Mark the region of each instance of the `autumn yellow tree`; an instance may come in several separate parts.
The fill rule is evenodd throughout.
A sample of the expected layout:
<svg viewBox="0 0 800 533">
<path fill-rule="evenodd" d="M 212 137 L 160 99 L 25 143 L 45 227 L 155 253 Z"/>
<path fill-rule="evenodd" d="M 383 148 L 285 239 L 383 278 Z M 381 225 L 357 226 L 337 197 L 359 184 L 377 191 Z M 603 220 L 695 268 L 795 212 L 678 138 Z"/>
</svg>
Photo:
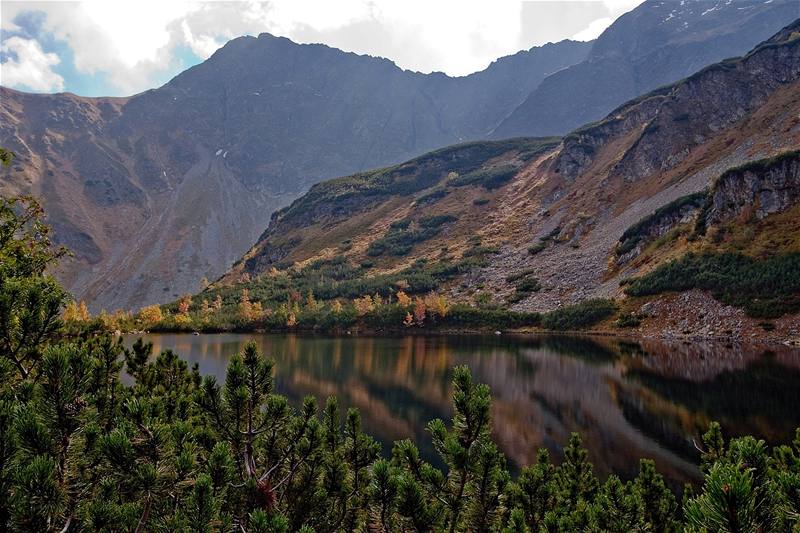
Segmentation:
<svg viewBox="0 0 800 533">
<path fill-rule="evenodd" d="M 433 317 L 437 316 L 436 295 L 433 291 L 424 296 L 423 300 L 424 300 L 427 312 Z"/>
<path fill-rule="evenodd" d="M 296 326 L 297 322 L 297 318 L 295 313 L 291 312 L 288 317 L 286 323 L 287 327 L 292 327 Z"/>
<path fill-rule="evenodd" d="M 163 315 L 161 309 L 158 305 L 152 305 L 141 308 L 139 314 L 138 319 L 142 322 L 147 326 L 153 325 L 163 320 Z"/>
<path fill-rule="evenodd" d="M 375 306 L 372 297 L 369 295 L 362 296 L 364 297 L 354 299 L 353 302 L 358 316 L 363 316 L 373 310 Z"/>
<path fill-rule="evenodd" d="M 188 314 L 184 313 L 180 313 L 176 315 L 175 314 L 174 319 L 175 323 L 183 327 L 189 327 L 192 323 L 192 319 Z"/>
<path fill-rule="evenodd" d="M 200 312 L 202 317 L 207 317 L 212 313 L 212 309 L 207 299 L 203 298 L 201 302 L 201 307 Z"/>
<path fill-rule="evenodd" d="M 438 295 L 436 303 L 438 313 L 440 317 L 446 317 L 450 310 L 450 304 L 444 295 Z"/>
<path fill-rule="evenodd" d="M 111 323 L 115 330 L 121 330 L 127 325 L 131 323 L 132 317 L 132 313 L 129 311 L 125 311 L 121 309 L 118 309 L 110 315 Z"/>
<path fill-rule="evenodd" d="M 73 301 L 69 301 L 65 307 L 63 318 L 65 322 L 86 322 L 91 318 L 86 305 L 84 301 L 77 302 Z"/>
<path fill-rule="evenodd" d="M 331 312 L 335 314 L 338 314 L 342 312 L 343 308 L 342 303 L 338 300 L 334 300 L 330 305 Z"/>
<path fill-rule="evenodd" d="M 315 312 L 319 309 L 319 305 L 314 296 L 313 291 L 309 289 L 306 299 L 306 309 L 311 312 Z"/>
<path fill-rule="evenodd" d="M 403 324 L 406 327 L 410 327 L 413 325 L 414 319 L 411 313 L 407 311 Z"/>
<path fill-rule="evenodd" d="M 216 298 L 214 299 L 213 306 L 214 310 L 219 311 L 222 307 L 223 302 L 220 294 L 217 294 Z"/>
<path fill-rule="evenodd" d="M 450 306 L 445 296 L 432 292 L 425 296 L 425 303 L 428 313 L 434 316 L 445 317 L 449 311 Z"/>
<path fill-rule="evenodd" d="M 130 319 L 130 315 L 119 309 L 110 314 L 103 309 L 97 318 L 102 323 L 105 330 L 116 331 L 122 330 L 125 323 Z"/>
<path fill-rule="evenodd" d="M 81 300 L 78 306 L 78 312 L 79 316 L 82 321 L 88 321 L 91 317 L 86 304 L 85 301 Z"/>
<path fill-rule="evenodd" d="M 262 308 L 260 303 L 255 303 L 251 302 L 248 289 L 242 289 L 240 297 L 239 307 L 238 309 L 240 318 L 245 321 L 251 321 L 259 319 L 262 313 Z"/>
<path fill-rule="evenodd" d="M 398 304 L 403 308 L 407 308 L 411 306 L 412 300 L 404 291 L 398 290 L 396 294 Z"/>
</svg>

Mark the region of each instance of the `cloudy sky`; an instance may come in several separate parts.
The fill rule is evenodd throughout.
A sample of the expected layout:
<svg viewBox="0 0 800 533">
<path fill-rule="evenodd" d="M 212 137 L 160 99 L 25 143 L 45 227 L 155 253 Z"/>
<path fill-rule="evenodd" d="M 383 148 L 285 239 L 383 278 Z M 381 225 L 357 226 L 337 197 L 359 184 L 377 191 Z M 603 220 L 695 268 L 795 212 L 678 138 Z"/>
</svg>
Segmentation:
<svg viewBox="0 0 800 533">
<path fill-rule="evenodd" d="M 2 1 L 0 8 L 0 84 L 37 93 L 68 91 L 83 95 L 128 95 L 163 84 L 180 71 L 205 59 L 232 37 L 270 32 L 302 43 L 319 42 L 349 51 L 389 58 L 403 68 L 424 72 L 442 71 L 452 75 L 463 75 L 483 69 L 494 59 L 530 47 L 567 38 L 592 40 L 620 15 L 640 4 L 642 0 L 287 0 L 256 1 L 98 0 L 60 2 Z"/>
</svg>

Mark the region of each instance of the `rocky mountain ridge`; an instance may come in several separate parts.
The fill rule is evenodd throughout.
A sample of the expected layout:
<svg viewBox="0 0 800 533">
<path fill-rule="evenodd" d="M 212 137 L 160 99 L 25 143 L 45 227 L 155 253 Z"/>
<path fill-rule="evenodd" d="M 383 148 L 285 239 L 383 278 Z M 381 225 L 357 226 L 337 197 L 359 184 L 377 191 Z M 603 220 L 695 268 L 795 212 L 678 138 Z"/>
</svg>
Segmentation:
<svg viewBox="0 0 800 533">
<path fill-rule="evenodd" d="M 749 176 L 732 187 L 747 198 L 736 200 L 717 191 L 713 205 L 735 202 L 763 211 L 767 219 L 794 208 L 797 198 L 794 155 L 800 142 L 800 19 L 741 57 L 711 66 L 675 84 L 625 104 L 603 120 L 572 133 L 559 142 L 552 139 L 526 139 L 451 147 L 398 166 L 321 183 L 287 208 L 277 213 L 261 239 L 219 283 L 227 284 L 268 274 L 272 268 L 284 269 L 339 257 L 368 269 L 373 277 L 424 262 L 434 264 L 481 256 L 483 261 L 447 286 L 456 301 L 472 302 L 485 292 L 496 302 L 520 310 L 545 311 L 592 297 L 622 296 L 621 280 L 646 272 L 683 249 L 637 261 L 619 260 L 620 239 L 643 218 L 682 198 L 691 199 L 666 210 L 673 217 L 641 230 L 646 236 L 636 253 L 679 224 L 691 221 L 706 204 L 705 191 L 715 182 L 722 192 L 733 176 Z M 540 290 L 515 294 L 515 281 L 530 272 L 540 281 Z M 448 221 L 432 236 L 421 230 L 432 216 Z M 375 242 L 398 244 L 398 252 L 375 253 Z M 793 244 L 777 244 L 772 253 L 793 250 Z M 783 154 L 774 164 L 763 160 Z"/>
<path fill-rule="evenodd" d="M 562 135 L 579 126 L 599 119 L 624 102 L 691 74 L 708 65 L 730 57 L 740 56 L 775 33 L 779 28 L 800 16 L 800 5 L 792 0 L 765 2 L 761 0 L 696 0 L 664 1 L 657 0 L 646 2 L 617 20 L 596 40 L 586 60 L 564 69 L 545 79 L 508 118 L 495 129 L 492 135 L 496 138 L 524 135 Z"/>
<path fill-rule="evenodd" d="M 60 277 L 75 295 L 90 302 L 94 311 L 170 300 L 181 293 L 199 289 L 201 277 L 215 278 L 231 265 L 257 238 L 274 211 L 322 179 L 398 161 L 469 136 L 482 137 L 547 74 L 584 58 L 589 44 L 571 41 L 549 44 L 497 60 L 483 72 L 460 78 L 403 71 L 388 60 L 347 53 L 322 45 L 302 45 L 264 34 L 232 40 L 205 62 L 187 70 L 162 87 L 127 98 L 84 98 L 69 94 L 33 95 L 0 87 L 0 144 L 16 153 L 15 164 L 1 173 L 0 192 L 5 195 L 32 194 L 42 198 L 58 241 L 74 249 L 76 260 L 64 263 Z"/>
</svg>

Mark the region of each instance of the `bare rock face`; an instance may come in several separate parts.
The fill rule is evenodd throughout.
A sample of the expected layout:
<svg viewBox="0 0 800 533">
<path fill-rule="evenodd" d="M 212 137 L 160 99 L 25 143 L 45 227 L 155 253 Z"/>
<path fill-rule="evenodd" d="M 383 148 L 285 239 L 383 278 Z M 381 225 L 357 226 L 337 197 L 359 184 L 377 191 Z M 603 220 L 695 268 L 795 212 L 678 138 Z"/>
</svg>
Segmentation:
<svg viewBox="0 0 800 533">
<path fill-rule="evenodd" d="M 756 162 L 750 165 L 731 170 L 722 175 L 715 185 L 707 220 L 709 224 L 732 219 L 746 210 L 752 211 L 756 218 L 761 219 L 771 214 L 783 212 L 800 202 L 800 151 L 786 153 L 771 160 Z"/>
<path fill-rule="evenodd" d="M 663 103 L 657 115 L 647 126 L 633 149 L 627 152 L 617 166 L 617 171 L 629 181 L 634 181 L 640 176 L 671 169 L 678 165 L 694 147 L 704 142 L 718 132 L 729 128 L 762 104 L 777 88 L 795 82 L 800 76 L 800 42 L 796 38 L 776 43 L 769 43 L 763 45 L 738 61 L 724 62 L 704 70 L 677 85 L 671 93 L 663 97 Z"/>
<path fill-rule="evenodd" d="M 563 144 L 558 156 L 554 161 L 554 171 L 567 180 L 574 180 L 592 165 L 599 150 L 612 140 L 642 129 L 643 125 L 647 124 L 658 115 L 661 102 L 660 94 L 653 94 L 620 107 L 603 120 L 578 129 L 564 137 Z"/>
<path fill-rule="evenodd" d="M 694 222 L 702 211 L 708 202 L 708 195 L 705 191 L 683 197 L 659 209 L 630 228 L 620 237 L 616 252 L 616 265 L 622 265 L 639 256 L 648 243 L 666 234 L 679 225 Z"/>
<path fill-rule="evenodd" d="M 728 170 L 716 179 L 708 191 L 704 191 L 682 197 L 660 208 L 631 227 L 623 234 L 616 249 L 616 265 L 621 266 L 638 256 L 649 243 L 681 224 L 691 224 L 695 227 L 707 228 L 713 225 L 738 219 L 744 212 L 760 220 L 769 215 L 785 212 L 800 203 L 800 151 L 790 151 L 771 158 L 757 160 L 742 166 Z"/>
</svg>

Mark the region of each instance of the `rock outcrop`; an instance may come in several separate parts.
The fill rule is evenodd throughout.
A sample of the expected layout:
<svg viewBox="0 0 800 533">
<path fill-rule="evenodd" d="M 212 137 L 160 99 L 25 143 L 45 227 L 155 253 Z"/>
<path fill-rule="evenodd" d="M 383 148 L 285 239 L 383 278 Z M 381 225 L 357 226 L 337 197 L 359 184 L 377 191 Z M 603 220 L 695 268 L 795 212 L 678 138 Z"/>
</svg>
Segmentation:
<svg viewBox="0 0 800 533">
<path fill-rule="evenodd" d="M 783 154 L 767 160 L 757 161 L 747 165 L 727 171 L 715 182 L 705 225 L 709 225 L 736 218 L 745 211 L 752 213 L 757 219 L 763 219 L 769 215 L 783 212 L 800 202 L 800 150 Z"/>
<path fill-rule="evenodd" d="M 671 170 L 681 163 L 694 147 L 702 144 L 721 131 L 729 128 L 765 102 L 768 96 L 780 87 L 794 83 L 800 76 L 800 41 L 794 32 L 800 31 L 800 24 L 794 23 L 741 58 L 729 60 L 708 67 L 682 81 L 638 98 L 614 111 L 605 119 L 575 131 L 565 137 L 562 148 L 554 163 L 554 170 L 567 179 L 574 179 L 588 169 L 595 160 L 600 148 L 621 137 L 632 135 L 633 141 L 614 165 L 613 172 L 630 182 L 644 176 Z"/>
</svg>

